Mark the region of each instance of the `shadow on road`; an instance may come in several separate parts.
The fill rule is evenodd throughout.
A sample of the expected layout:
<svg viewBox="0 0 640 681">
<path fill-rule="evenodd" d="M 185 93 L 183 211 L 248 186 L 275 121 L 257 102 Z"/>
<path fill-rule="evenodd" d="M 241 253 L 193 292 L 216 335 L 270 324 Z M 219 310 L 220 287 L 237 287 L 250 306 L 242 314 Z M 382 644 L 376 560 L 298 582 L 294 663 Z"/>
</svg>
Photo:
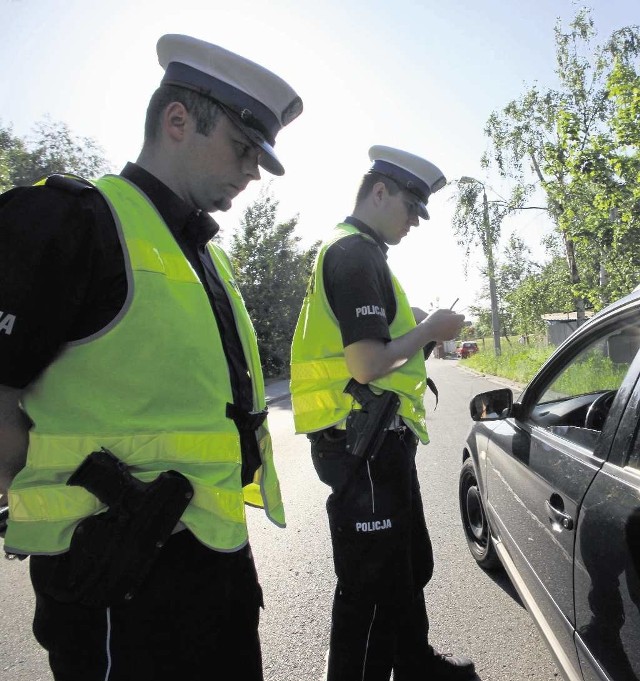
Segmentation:
<svg viewBox="0 0 640 681">
<path fill-rule="evenodd" d="M 485 571 L 485 574 L 494 581 L 497 585 L 501 587 L 505 593 L 511 597 L 518 605 L 523 608 L 525 607 L 517 591 L 506 573 L 502 567 L 492 571 Z"/>
</svg>

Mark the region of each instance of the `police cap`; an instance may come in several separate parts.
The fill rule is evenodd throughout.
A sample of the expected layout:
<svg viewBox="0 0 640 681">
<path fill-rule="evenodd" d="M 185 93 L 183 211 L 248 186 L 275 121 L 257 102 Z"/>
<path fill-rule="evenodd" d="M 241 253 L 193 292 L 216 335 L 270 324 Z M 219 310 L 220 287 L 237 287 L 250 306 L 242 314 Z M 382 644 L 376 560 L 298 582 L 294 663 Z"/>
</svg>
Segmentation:
<svg viewBox="0 0 640 681">
<path fill-rule="evenodd" d="M 284 170 L 273 149 L 277 133 L 302 112 L 302 100 L 284 80 L 265 68 L 247 59 L 216 45 L 184 35 L 170 34 L 161 37 L 157 44 L 158 59 L 165 72 L 162 83 L 180 86 L 193 90 L 216 101 L 234 123 L 264 152 L 260 158 L 260 166 L 274 175 L 284 175 Z"/>
<path fill-rule="evenodd" d="M 420 216 L 424 219 L 430 219 L 426 206 L 429 196 L 445 186 L 446 179 L 441 170 L 432 163 L 422 158 L 402 150 L 380 145 L 374 145 L 369 151 L 369 157 L 373 164 L 369 172 L 375 172 L 391 179 L 403 189 L 409 192 L 416 198 Z"/>
</svg>

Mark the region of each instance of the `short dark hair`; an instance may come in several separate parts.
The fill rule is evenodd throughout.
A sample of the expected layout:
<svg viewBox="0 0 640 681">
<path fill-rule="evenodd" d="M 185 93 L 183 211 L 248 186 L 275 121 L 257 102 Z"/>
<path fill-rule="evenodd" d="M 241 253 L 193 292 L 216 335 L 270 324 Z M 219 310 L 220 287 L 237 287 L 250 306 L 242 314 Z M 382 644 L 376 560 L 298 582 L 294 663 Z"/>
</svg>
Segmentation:
<svg viewBox="0 0 640 681">
<path fill-rule="evenodd" d="M 145 144 L 155 142 L 158 138 L 162 113 L 170 103 L 178 101 L 183 104 L 191 116 L 195 119 L 197 132 L 207 136 L 214 128 L 221 111 L 220 107 L 214 100 L 189 89 L 174 85 L 162 84 L 153 94 L 149 102 L 146 115 L 144 135 Z"/>
<path fill-rule="evenodd" d="M 380 173 L 371 171 L 364 175 L 357 193 L 355 204 L 356 208 L 368 197 L 376 183 L 382 182 L 388 190 L 389 194 L 394 195 L 398 193 L 400 189 L 396 182 Z"/>
</svg>

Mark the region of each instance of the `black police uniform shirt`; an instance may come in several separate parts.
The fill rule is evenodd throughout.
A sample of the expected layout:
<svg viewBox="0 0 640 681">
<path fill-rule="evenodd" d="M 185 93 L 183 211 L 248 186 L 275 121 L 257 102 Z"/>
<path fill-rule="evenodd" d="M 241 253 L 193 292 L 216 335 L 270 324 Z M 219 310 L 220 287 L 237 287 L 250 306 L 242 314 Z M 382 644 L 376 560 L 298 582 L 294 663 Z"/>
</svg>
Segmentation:
<svg viewBox="0 0 640 681">
<path fill-rule="evenodd" d="M 123 253 L 111 212 L 98 191 L 74 192 L 46 185 L 37 187 L 17 187 L 0 196 L 0 385 L 24 389 L 55 359 L 66 343 L 81 339 L 101 330 L 117 315 L 126 300 L 127 284 Z M 120 174 L 141 189 L 155 206 L 204 286 L 219 328 L 230 374 L 235 404 L 246 411 L 253 409 L 251 383 L 230 303 L 205 249 L 206 244 L 218 231 L 218 225 L 208 214 L 192 208 L 158 179 L 136 164 L 128 163 Z M 253 447 L 243 462 L 243 481 L 249 481 L 260 463 L 256 458 L 257 450 Z M 11 314 L 10 323 L 2 323 Z"/>
<path fill-rule="evenodd" d="M 389 326 L 396 316 L 396 304 L 390 270 L 386 262 L 388 247 L 372 229 L 359 219 L 350 216 L 343 220 L 374 239 L 363 239 L 357 234 L 347 236 L 332 244 L 327 250 L 323 264 L 323 278 L 328 300 L 339 323 L 344 348 L 355 342 L 367 339 L 391 340 Z"/>
</svg>

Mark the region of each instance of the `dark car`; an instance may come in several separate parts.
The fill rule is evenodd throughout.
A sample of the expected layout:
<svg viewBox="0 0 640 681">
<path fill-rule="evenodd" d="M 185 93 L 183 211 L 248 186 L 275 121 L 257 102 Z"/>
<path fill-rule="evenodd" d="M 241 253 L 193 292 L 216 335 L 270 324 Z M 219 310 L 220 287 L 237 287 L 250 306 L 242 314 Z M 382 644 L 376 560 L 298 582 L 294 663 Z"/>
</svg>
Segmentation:
<svg viewBox="0 0 640 681">
<path fill-rule="evenodd" d="M 479 351 L 478 346 L 476 342 L 469 341 L 465 341 L 456 347 L 455 351 L 457 356 L 463 359 L 465 359 L 471 355 Z"/>
<path fill-rule="evenodd" d="M 476 395 L 469 404 L 474 423 L 464 449 L 459 485 L 460 512 L 470 552 L 481 567 L 488 569 L 503 566 L 543 635 L 565 677 L 571 681 L 623 681 L 640 679 L 640 352 L 640 294 L 638 290 L 594 316 L 559 347 L 530 382 L 516 402 L 510 389 L 500 389 Z"/>
</svg>

